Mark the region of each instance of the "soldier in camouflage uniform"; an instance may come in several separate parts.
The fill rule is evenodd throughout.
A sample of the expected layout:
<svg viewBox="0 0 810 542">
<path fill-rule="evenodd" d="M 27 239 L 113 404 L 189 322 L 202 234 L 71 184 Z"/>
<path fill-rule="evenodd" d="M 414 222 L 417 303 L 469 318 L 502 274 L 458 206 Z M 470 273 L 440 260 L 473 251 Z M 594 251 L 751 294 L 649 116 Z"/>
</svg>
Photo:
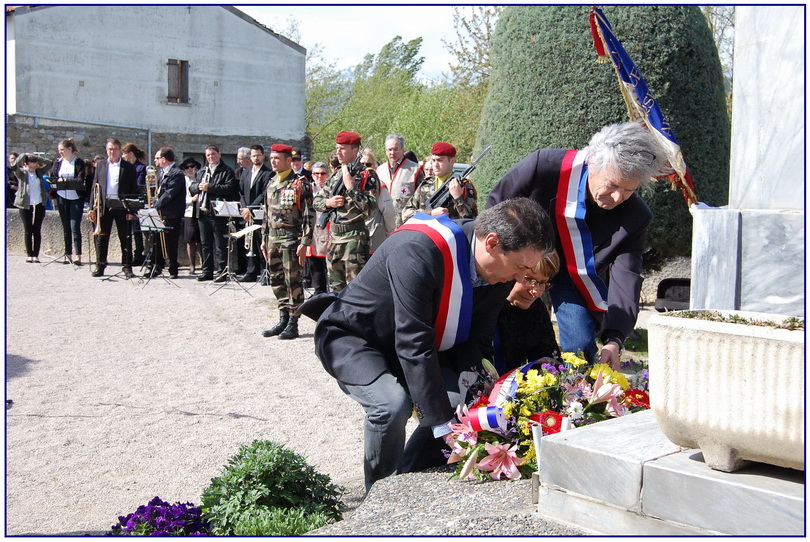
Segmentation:
<svg viewBox="0 0 810 542">
<path fill-rule="evenodd" d="M 329 219 L 331 231 L 330 244 L 327 256 L 330 290 L 339 292 L 358 275 L 369 257 L 369 236 L 365 220 L 376 211 L 379 180 L 373 168 L 353 167 L 360 150 L 360 137 L 357 133 L 343 131 L 336 136 L 336 151 L 341 167 L 331 176 L 322 190 L 315 196 L 313 205 L 316 211 L 325 212 Z"/>
<path fill-rule="evenodd" d="M 449 144 L 444 142 L 438 142 L 433 145 L 431 158 L 433 171 L 433 176 L 428 178 L 417 187 L 414 194 L 405 206 L 402 212 L 403 221 L 409 220 L 416 212 L 425 212 L 435 216 L 446 214 L 453 219 L 466 218 L 475 219 L 478 213 L 477 204 L 477 194 L 474 186 L 468 179 L 460 183 L 453 173 L 453 166 L 456 161 L 456 148 Z M 447 207 L 437 207 L 430 211 L 426 211 L 426 203 L 429 199 L 445 181 L 452 178 L 448 185 L 451 200 Z"/>
<path fill-rule="evenodd" d="M 308 178 L 292 173 L 292 147 L 275 143 L 271 148 L 270 163 L 275 175 L 268 181 L 264 201 L 265 217 L 262 227 L 262 240 L 261 249 L 268 263 L 270 283 L 279 305 L 280 319 L 276 326 L 261 333 L 266 337 L 278 335 L 279 339 L 292 339 L 298 337 L 298 307 L 305 301 L 302 281 L 303 267 L 306 257 L 307 247 L 311 244 L 314 218 L 312 190 Z"/>
</svg>

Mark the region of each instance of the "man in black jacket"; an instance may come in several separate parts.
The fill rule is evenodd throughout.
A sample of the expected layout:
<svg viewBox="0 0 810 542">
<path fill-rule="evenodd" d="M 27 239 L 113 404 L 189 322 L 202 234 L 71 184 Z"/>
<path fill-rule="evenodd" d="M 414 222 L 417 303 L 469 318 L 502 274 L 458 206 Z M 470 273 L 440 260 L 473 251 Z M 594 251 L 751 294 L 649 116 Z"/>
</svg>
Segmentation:
<svg viewBox="0 0 810 542">
<path fill-rule="evenodd" d="M 163 237 L 163 241 L 157 237 L 153 237 L 154 246 L 149 257 L 152 265 L 152 254 L 155 255 L 156 266 L 147 270 L 147 275 L 153 277 L 160 274 L 165 264 L 162 245 L 164 241 L 169 261 L 169 272 L 171 280 L 178 278 L 178 245 L 181 228 L 182 218 L 185 211 L 185 177 L 183 173 L 175 163 L 175 155 L 172 149 L 168 147 L 162 147 L 155 153 L 155 164 L 158 168 L 158 183 L 157 198 L 154 203 L 154 208 L 157 209 L 163 222 L 167 229 L 159 235 Z"/>
<path fill-rule="evenodd" d="M 240 182 L 240 193 L 241 213 L 246 225 L 254 222 L 254 215 L 262 205 L 267 184 L 274 173 L 265 163 L 265 154 L 264 147 L 260 145 L 250 146 L 249 157 L 252 167 L 243 170 Z M 246 273 L 238 278 L 238 282 L 255 282 L 263 264 L 263 260 L 260 249 L 261 241 L 261 234 L 257 231 L 252 236 L 252 246 L 248 252 L 252 252 L 254 256 L 247 256 Z"/>
<path fill-rule="evenodd" d="M 548 215 L 534 202 L 523 197 L 493 207 L 473 221 L 417 215 L 389 237 L 373 255 L 358 276 L 320 316 L 315 332 L 316 354 L 344 392 L 365 407 L 365 482 L 368 490 L 375 481 L 399 471 L 404 464 L 405 424 L 414 407 L 421 423 L 412 439 L 421 440 L 418 446 L 408 446 L 418 454 L 425 439 L 447 438 L 457 405 L 464 401 L 469 383 L 474 380 L 485 350 L 489 352 L 499 310 L 515 279 L 523 280 L 526 272 L 534 267 L 546 251 L 553 250 L 553 236 Z"/>
<path fill-rule="evenodd" d="M 487 206 L 515 197 L 528 197 L 538 202 L 553 217 L 557 232 L 557 251 L 561 258 L 560 273 L 553 279 L 550 294 L 559 326 L 561 350 L 569 352 L 582 351 L 590 362 L 608 363 L 617 370 L 623 342 L 635 326 L 642 279 L 642 255 L 645 250 L 646 233 L 653 217 L 652 212 L 636 192 L 639 188 L 652 187 L 652 178 L 666 172 L 666 153 L 653 134 L 638 123 L 628 122 L 605 127 L 592 137 L 584 150 L 542 149 L 531 153 L 507 172 L 490 193 Z M 595 339 L 601 328 L 602 348 L 598 357 Z"/>
<path fill-rule="evenodd" d="M 217 273 L 217 281 L 224 281 L 228 254 L 227 236 L 228 232 L 228 218 L 215 216 L 215 200 L 228 201 L 239 201 L 238 183 L 232 169 L 221 161 L 221 153 L 216 145 L 209 145 L 205 150 L 207 165 L 197 173 L 197 182 L 191 184 L 189 190 L 192 195 L 199 194 L 196 204 L 198 211 L 202 258 L 202 273 L 196 280 L 201 281 L 214 280 L 215 266 Z"/>
<path fill-rule="evenodd" d="M 122 159 L 121 142 L 114 138 L 109 138 L 106 143 L 107 160 L 97 161 L 93 190 L 99 192 L 101 217 L 97 217 L 93 207 L 93 199 L 88 214 L 89 221 L 94 222 L 99 218 L 101 234 L 96 236 L 97 265 L 91 276 L 98 277 L 103 276 L 106 267 L 112 223 L 115 222 L 122 253 L 122 269 L 126 278 L 132 278 L 131 221 L 135 216 L 119 208 L 110 208 L 113 200 L 119 200 L 123 198 L 135 198 L 139 193 L 134 165 Z"/>
</svg>

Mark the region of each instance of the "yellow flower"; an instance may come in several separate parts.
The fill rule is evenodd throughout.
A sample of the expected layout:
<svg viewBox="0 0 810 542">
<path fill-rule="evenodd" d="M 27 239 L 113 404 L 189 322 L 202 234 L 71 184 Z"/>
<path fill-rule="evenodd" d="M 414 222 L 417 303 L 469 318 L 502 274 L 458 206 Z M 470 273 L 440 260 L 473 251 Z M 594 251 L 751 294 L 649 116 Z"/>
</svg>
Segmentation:
<svg viewBox="0 0 810 542">
<path fill-rule="evenodd" d="M 615 370 L 611 376 L 612 381 L 620 385 L 623 390 L 629 390 L 630 386 L 629 382 L 624 374 Z"/>
<path fill-rule="evenodd" d="M 599 363 L 594 365 L 591 369 L 589 376 L 595 380 L 597 377 L 600 370 L 603 374 L 605 379 L 609 380 L 613 372 L 609 365 L 603 363 Z"/>
<path fill-rule="evenodd" d="M 505 418 L 509 418 L 512 416 L 513 404 L 512 402 L 506 402 L 503 406 L 502 408 L 503 412 Z"/>
<path fill-rule="evenodd" d="M 532 411 L 524 405 L 520 407 L 520 416 L 525 417 L 529 417 L 532 413 Z"/>
<path fill-rule="evenodd" d="M 590 371 L 590 378 L 596 379 L 600 370 L 603 374 L 603 378 L 605 382 L 617 384 L 624 390 L 630 389 L 630 385 L 625 375 L 619 371 L 612 370 L 608 364 L 595 364 Z"/>
<path fill-rule="evenodd" d="M 529 425 L 528 420 L 525 418 L 519 418 L 517 424 L 519 429 L 522 434 L 527 435 L 527 436 L 531 434 L 531 429 Z"/>
<path fill-rule="evenodd" d="M 574 367 L 578 367 L 587 364 L 586 360 L 582 357 L 576 355 L 576 354 L 570 352 L 562 353 L 562 357 L 563 361 L 574 366 Z"/>
<path fill-rule="evenodd" d="M 553 374 L 549 373 L 548 372 L 545 376 L 544 381 L 544 387 L 548 387 L 553 386 L 557 384 L 557 376 Z"/>
</svg>

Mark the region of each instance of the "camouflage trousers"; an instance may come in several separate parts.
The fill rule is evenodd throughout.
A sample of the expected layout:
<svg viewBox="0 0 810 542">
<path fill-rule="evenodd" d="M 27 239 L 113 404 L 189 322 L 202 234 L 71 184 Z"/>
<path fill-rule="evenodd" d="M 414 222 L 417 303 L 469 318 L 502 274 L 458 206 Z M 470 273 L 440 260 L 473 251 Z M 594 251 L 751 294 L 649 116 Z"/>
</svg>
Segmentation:
<svg viewBox="0 0 810 542">
<path fill-rule="evenodd" d="M 337 292 L 342 291 L 360 272 L 369 258 L 369 249 L 368 236 L 340 243 L 332 242 L 327 252 L 327 261 L 330 291 Z"/>
<path fill-rule="evenodd" d="M 304 302 L 304 291 L 302 282 L 303 268 L 299 263 L 296 251 L 300 240 L 276 240 L 270 239 L 268 246 L 268 269 L 271 287 L 278 302 L 278 308 L 294 312 Z"/>
</svg>

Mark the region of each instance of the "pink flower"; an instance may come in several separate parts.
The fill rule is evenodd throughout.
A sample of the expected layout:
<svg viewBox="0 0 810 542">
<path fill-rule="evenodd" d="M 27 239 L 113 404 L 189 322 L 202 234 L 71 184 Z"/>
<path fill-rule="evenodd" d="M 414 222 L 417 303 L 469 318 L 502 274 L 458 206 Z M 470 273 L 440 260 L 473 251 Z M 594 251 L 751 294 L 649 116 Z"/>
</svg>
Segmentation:
<svg viewBox="0 0 810 542">
<path fill-rule="evenodd" d="M 597 376 L 596 382 L 594 383 L 592 396 L 590 400 L 590 404 L 595 404 L 609 401 L 621 395 L 624 392 L 619 384 L 612 384 L 606 383 L 603 372 L 600 370 Z"/>
<path fill-rule="evenodd" d="M 612 398 L 608 403 L 606 407 L 606 413 L 614 417 L 624 416 L 630 412 L 624 405 L 618 402 L 617 398 Z"/>
<path fill-rule="evenodd" d="M 455 439 L 457 441 L 468 443 L 470 447 L 474 447 L 477 442 L 477 432 L 473 428 L 470 421 L 469 410 L 466 405 L 459 405 L 456 413 L 459 423 L 451 424 L 450 428 Z M 466 452 L 464 449 L 464 453 L 458 454 L 463 456 Z M 454 451 L 459 452 L 459 450 L 456 450 L 454 445 Z"/>
<path fill-rule="evenodd" d="M 519 479 L 521 475 L 517 467 L 523 463 L 523 459 L 519 458 L 516 453 L 517 447 L 516 445 L 510 448 L 504 444 L 494 444 L 486 443 L 485 450 L 489 455 L 475 466 L 479 469 L 489 472 L 493 480 L 499 480 L 503 474 L 507 479 Z"/>
</svg>

